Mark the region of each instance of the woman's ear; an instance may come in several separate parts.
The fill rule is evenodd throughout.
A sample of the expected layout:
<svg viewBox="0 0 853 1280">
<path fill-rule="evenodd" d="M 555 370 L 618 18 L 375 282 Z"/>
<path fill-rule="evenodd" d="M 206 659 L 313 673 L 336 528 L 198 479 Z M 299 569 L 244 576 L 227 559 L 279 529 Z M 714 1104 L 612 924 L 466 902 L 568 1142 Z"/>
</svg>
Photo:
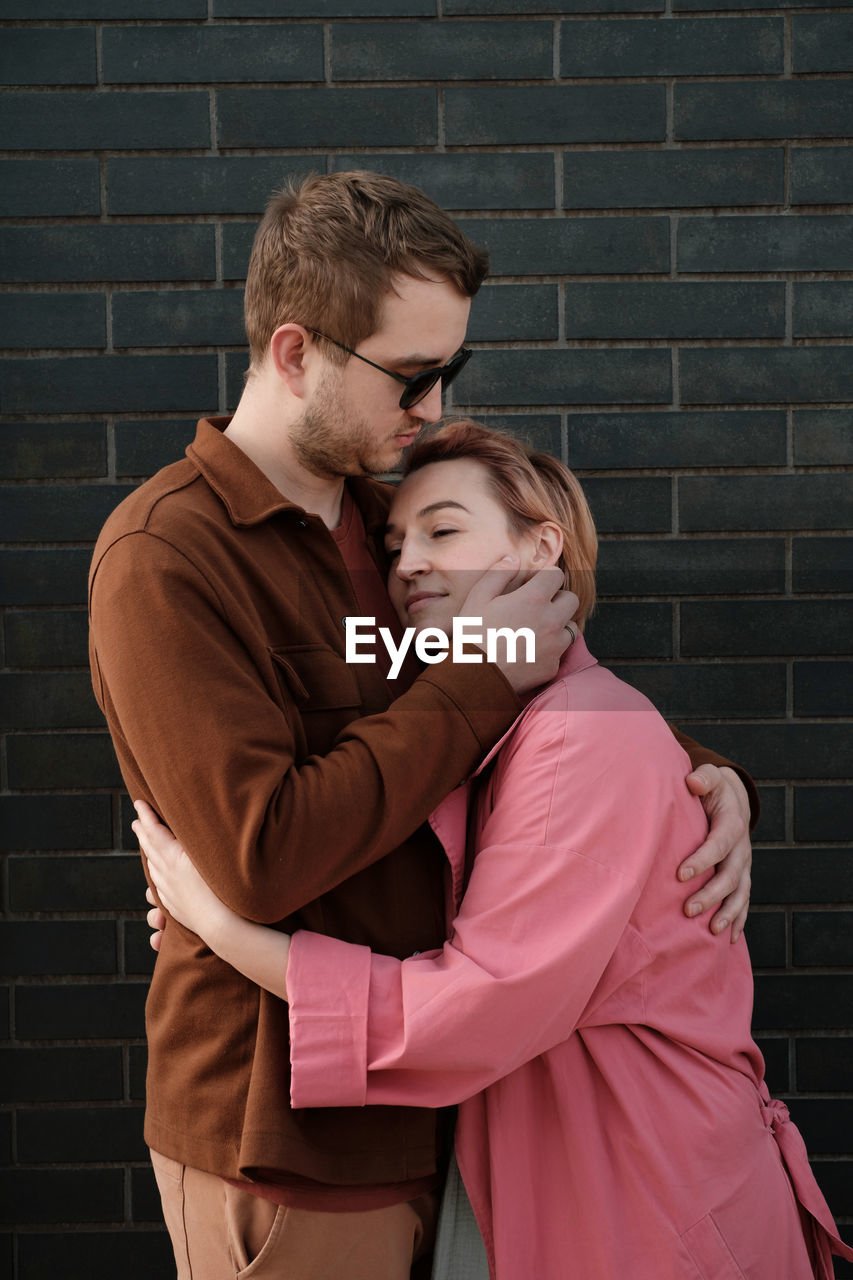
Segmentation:
<svg viewBox="0 0 853 1280">
<path fill-rule="evenodd" d="M 534 551 L 531 567 L 539 569 L 556 565 L 562 552 L 564 539 L 562 530 L 557 524 L 550 522 L 542 522 L 531 530 L 534 541 Z"/>
<path fill-rule="evenodd" d="M 301 398 L 304 394 L 305 370 L 304 359 L 310 344 L 310 335 L 302 326 L 294 324 L 285 324 L 276 329 L 270 341 L 269 353 L 270 359 L 279 377 L 287 386 L 293 395 Z"/>
</svg>

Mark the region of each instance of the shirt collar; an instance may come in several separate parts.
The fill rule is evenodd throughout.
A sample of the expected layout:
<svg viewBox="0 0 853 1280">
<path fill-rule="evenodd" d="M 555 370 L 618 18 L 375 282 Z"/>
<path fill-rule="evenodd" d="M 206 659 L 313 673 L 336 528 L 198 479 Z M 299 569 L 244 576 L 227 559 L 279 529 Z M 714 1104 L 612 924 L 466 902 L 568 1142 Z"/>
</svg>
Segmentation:
<svg viewBox="0 0 853 1280">
<path fill-rule="evenodd" d="M 292 502 L 280 492 L 247 455 L 223 433 L 231 420 L 230 416 L 205 418 L 199 421 L 195 438 L 186 451 L 187 455 L 223 503 L 233 524 L 238 527 L 258 524 L 276 514 L 288 510 L 304 512 L 303 508 Z M 390 486 L 366 477 L 347 478 L 347 484 L 362 514 L 367 532 L 374 533 L 384 527 L 392 490 Z"/>
</svg>

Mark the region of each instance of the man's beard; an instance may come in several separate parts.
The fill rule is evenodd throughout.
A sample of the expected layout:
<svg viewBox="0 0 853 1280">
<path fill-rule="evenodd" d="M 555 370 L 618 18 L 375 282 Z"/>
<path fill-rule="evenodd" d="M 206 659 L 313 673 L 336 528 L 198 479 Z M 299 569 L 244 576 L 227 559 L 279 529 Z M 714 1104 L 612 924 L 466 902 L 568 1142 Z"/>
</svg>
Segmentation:
<svg viewBox="0 0 853 1280">
<path fill-rule="evenodd" d="M 394 464 L 394 446 L 391 439 L 386 442 L 379 440 L 367 419 L 349 413 L 338 381 L 334 376 L 323 383 L 314 402 L 292 427 L 291 444 L 298 461 L 307 470 L 320 477 L 374 474 Z M 407 429 L 406 424 L 400 424 L 400 433 Z"/>
</svg>

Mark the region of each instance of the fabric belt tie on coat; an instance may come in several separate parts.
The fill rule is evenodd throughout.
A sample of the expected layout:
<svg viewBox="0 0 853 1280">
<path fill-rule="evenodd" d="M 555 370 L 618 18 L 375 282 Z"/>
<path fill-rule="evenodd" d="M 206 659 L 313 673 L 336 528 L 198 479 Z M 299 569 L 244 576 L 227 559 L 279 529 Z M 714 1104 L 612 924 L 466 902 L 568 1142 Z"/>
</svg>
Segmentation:
<svg viewBox="0 0 853 1280">
<path fill-rule="evenodd" d="M 805 1236 L 817 1280 L 833 1280 L 834 1274 L 831 1253 L 853 1262 L 853 1249 L 843 1243 L 838 1235 L 835 1223 L 809 1163 L 805 1143 L 797 1127 L 790 1119 L 788 1107 L 780 1100 L 770 1098 L 766 1084 L 761 1084 L 762 1118 L 776 1142 L 800 1208 Z"/>
</svg>

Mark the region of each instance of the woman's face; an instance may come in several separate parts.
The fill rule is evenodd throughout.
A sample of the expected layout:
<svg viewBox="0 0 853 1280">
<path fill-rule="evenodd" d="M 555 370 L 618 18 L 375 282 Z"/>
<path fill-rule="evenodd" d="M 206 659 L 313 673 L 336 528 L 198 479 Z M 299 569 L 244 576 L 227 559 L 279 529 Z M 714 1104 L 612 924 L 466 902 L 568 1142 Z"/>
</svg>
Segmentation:
<svg viewBox="0 0 853 1280">
<path fill-rule="evenodd" d="M 517 557 L 521 572 L 538 566 L 540 539 L 536 529 L 519 534 L 511 530 L 503 507 L 490 492 L 486 467 L 472 459 L 455 459 L 429 464 L 410 475 L 399 486 L 389 512 L 386 546 L 392 558 L 388 589 L 393 604 L 404 627 L 439 627 L 450 635 L 453 617 L 461 615 L 464 601 L 475 582 L 505 555 Z"/>
</svg>

